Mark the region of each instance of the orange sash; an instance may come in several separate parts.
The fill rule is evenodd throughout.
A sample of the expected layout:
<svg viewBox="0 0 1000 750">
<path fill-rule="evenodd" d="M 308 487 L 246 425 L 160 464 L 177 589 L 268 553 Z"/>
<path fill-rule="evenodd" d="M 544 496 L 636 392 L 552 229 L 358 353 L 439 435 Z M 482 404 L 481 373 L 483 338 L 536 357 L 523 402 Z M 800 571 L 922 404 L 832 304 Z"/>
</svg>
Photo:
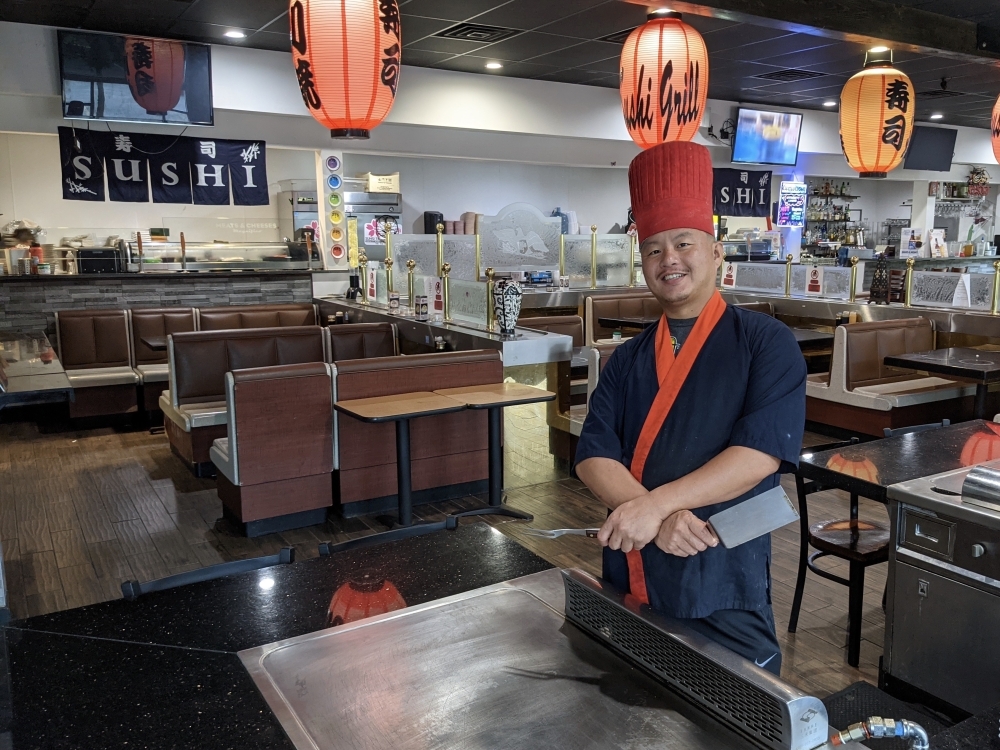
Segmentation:
<svg viewBox="0 0 1000 750">
<path fill-rule="evenodd" d="M 643 425 L 630 466 L 630 473 L 641 483 L 645 463 L 654 442 L 660 432 L 682 386 L 707 339 L 725 312 L 726 304 L 717 290 L 700 315 L 675 360 L 668 321 L 665 315 L 660 319 L 656 336 L 655 349 L 657 375 L 660 387 Z M 630 593 L 644 603 L 649 602 L 642 559 L 640 551 L 634 550 L 626 554 L 629 573 Z"/>
</svg>

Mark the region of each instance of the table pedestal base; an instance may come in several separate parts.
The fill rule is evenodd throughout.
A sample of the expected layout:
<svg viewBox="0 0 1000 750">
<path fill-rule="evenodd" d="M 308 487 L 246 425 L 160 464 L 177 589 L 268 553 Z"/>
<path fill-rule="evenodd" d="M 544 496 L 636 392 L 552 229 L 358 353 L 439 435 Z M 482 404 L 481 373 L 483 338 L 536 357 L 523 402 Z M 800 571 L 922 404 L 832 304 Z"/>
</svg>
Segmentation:
<svg viewBox="0 0 1000 750">
<path fill-rule="evenodd" d="M 496 506 L 490 505 L 483 507 L 452 514 L 448 517 L 455 518 L 484 515 L 498 515 L 510 517 L 528 521 L 534 521 L 533 515 L 511 508 L 504 502 Z"/>
</svg>

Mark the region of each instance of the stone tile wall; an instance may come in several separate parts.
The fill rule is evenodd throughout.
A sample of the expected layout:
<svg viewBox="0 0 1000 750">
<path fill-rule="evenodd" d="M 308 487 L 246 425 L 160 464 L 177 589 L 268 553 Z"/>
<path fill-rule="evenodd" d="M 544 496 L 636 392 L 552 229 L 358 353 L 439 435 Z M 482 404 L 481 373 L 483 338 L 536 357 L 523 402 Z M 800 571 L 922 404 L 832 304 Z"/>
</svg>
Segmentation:
<svg viewBox="0 0 1000 750">
<path fill-rule="evenodd" d="M 66 309 L 139 308 L 178 306 L 205 307 L 216 306 L 312 302 L 312 284 L 310 275 L 252 276 L 220 276 L 207 274 L 203 276 L 188 275 L 167 277 L 139 276 L 132 278 L 71 277 L 24 280 L 5 280 L 0 276 L 0 331 L 32 331 L 43 330 L 50 334 L 55 332 L 54 311 Z"/>
</svg>

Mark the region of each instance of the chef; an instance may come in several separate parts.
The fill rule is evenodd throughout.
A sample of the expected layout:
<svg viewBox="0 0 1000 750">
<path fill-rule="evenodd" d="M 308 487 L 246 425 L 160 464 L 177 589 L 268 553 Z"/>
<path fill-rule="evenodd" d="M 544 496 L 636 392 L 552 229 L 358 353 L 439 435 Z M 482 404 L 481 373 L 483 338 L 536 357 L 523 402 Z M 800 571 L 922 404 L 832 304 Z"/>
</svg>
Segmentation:
<svg viewBox="0 0 1000 750">
<path fill-rule="evenodd" d="M 601 373 L 577 447 L 575 473 L 611 512 L 597 537 L 603 545 L 603 575 L 613 585 L 772 672 L 780 674 L 781 656 L 771 607 L 770 538 L 766 535 L 729 550 L 721 546 L 705 520 L 715 513 L 778 485 L 780 474 L 795 470 L 804 432 L 806 365 L 791 331 L 769 315 L 726 305 L 715 286 L 724 251 L 713 235 L 712 166 L 707 148 L 688 142 L 670 142 L 646 150 L 633 160 L 628 175 L 645 280 L 664 312 L 658 323 L 617 348 Z"/>
</svg>

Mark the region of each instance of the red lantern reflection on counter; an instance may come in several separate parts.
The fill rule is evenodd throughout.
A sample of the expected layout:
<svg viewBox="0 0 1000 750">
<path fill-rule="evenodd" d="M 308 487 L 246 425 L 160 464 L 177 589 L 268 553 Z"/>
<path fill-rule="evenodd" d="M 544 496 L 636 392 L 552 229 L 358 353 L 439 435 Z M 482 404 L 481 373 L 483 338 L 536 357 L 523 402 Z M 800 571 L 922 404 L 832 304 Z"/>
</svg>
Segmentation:
<svg viewBox="0 0 1000 750">
<path fill-rule="evenodd" d="M 649 14 L 647 23 L 634 30 L 625 41 L 620 60 L 620 92 L 626 125 L 631 138 L 643 149 L 668 141 L 691 141 L 698 129 L 705 111 L 709 75 L 708 52 L 703 38 L 695 29 L 682 21 L 679 12 Z"/>
<path fill-rule="evenodd" d="M 370 131 L 381 123 L 393 105 L 400 73 L 401 39 L 398 0 L 292 0 L 289 9 L 292 58 L 302 98 L 312 116 L 331 131 L 333 138 L 368 138 Z"/>
<path fill-rule="evenodd" d="M 866 481 L 878 484 L 878 469 L 871 460 L 866 458 L 861 461 L 848 459 L 839 453 L 835 453 L 827 462 L 826 467 L 831 470 Z"/>
<path fill-rule="evenodd" d="M 884 178 L 902 162 L 911 139 L 916 101 L 912 83 L 906 74 L 893 67 L 891 49 L 878 47 L 867 52 L 864 70 L 856 74 L 845 84 L 840 96 L 840 133 L 843 152 L 850 166 L 863 177 Z"/>
<path fill-rule="evenodd" d="M 961 453 L 960 460 L 962 466 L 971 466 L 1000 458 L 1000 425 L 989 422 L 985 424 L 986 430 L 982 432 L 977 432 L 968 438 Z"/>
<path fill-rule="evenodd" d="M 135 101 L 146 110 L 148 114 L 164 115 L 178 104 L 183 90 L 185 71 L 185 48 L 182 42 L 140 37 L 125 37 L 125 53 L 127 65 L 127 77 L 130 90 Z"/>
<path fill-rule="evenodd" d="M 339 587 L 331 599 L 328 615 L 328 624 L 334 626 L 357 621 L 369 617 L 405 608 L 407 604 L 399 592 L 391 582 L 369 573 L 362 573 Z"/>
</svg>

